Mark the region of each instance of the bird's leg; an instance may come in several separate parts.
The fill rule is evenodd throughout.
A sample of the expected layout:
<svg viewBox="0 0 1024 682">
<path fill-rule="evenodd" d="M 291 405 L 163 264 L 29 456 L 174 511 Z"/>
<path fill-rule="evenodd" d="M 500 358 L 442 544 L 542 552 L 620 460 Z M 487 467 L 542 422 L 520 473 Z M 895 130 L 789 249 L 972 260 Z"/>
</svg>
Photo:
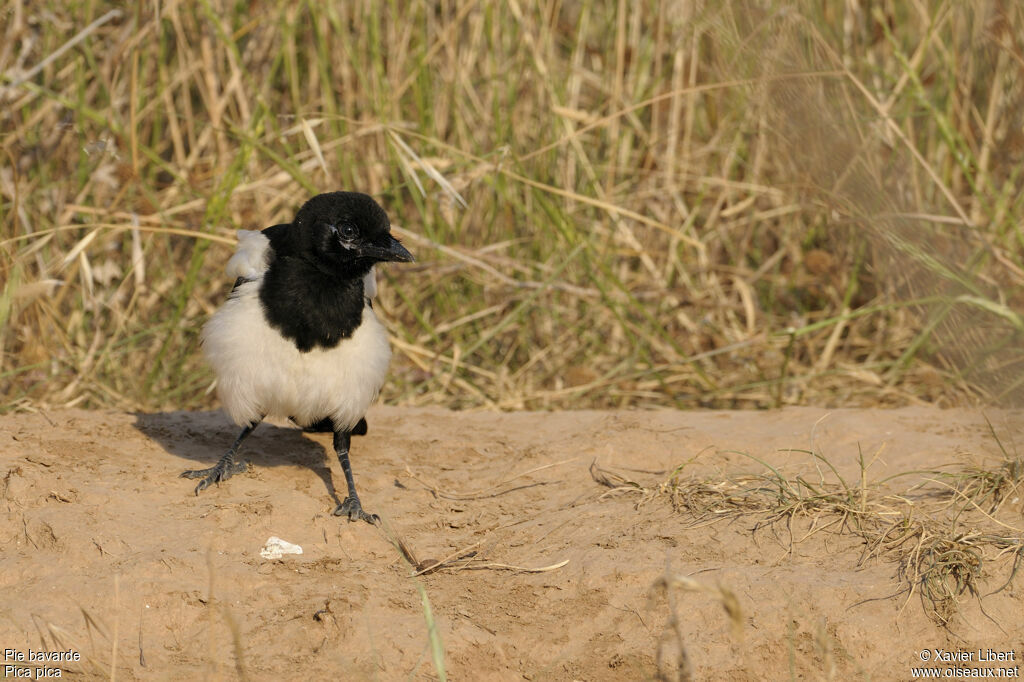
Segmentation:
<svg viewBox="0 0 1024 682">
<path fill-rule="evenodd" d="M 245 472 L 249 465 L 245 461 L 235 462 L 234 458 L 240 445 L 245 439 L 258 425 L 261 421 L 257 421 L 245 426 L 230 448 L 213 467 L 200 470 L 188 470 L 181 473 L 180 477 L 193 479 L 198 478 L 202 479 L 195 488 L 196 495 L 211 485 L 226 480 L 235 474 Z"/>
<path fill-rule="evenodd" d="M 337 516 L 347 516 L 350 521 L 362 520 L 372 524 L 380 523 L 380 518 L 375 514 L 368 514 L 362 508 L 361 503 L 357 494 L 349 457 L 349 450 L 351 433 L 347 431 L 335 431 L 333 440 L 335 451 L 346 479 L 348 494 L 344 501 L 332 513 Z"/>
</svg>

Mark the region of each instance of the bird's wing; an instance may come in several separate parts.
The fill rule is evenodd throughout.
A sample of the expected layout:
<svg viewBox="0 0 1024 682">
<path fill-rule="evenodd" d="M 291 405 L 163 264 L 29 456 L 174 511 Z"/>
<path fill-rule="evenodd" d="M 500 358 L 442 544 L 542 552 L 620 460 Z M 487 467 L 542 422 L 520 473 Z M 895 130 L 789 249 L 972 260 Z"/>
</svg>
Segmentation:
<svg viewBox="0 0 1024 682">
<path fill-rule="evenodd" d="M 267 253 L 270 246 L 270 240 L 259 231 L 237 230 L 238 245 L 234 254 L 229 260 L 226 267 L 226 273 L 229 278 L 250 281 L 261 279 L 268 266 L 267 261 Z"/>
</svg>

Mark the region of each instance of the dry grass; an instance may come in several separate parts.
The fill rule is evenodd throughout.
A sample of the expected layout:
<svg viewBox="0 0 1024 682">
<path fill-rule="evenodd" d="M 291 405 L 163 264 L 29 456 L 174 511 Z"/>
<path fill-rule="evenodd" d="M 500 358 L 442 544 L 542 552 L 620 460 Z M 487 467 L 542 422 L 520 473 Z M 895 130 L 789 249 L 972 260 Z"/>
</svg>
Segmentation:
<svg viewBox="0 0 1024 682">
<path fill-rule="evenodd" d="M 686 616 L 681 616 L 676 592 L 697 594 L 718 602 L 724 610 L 734 640 L 742 640 L 744 619 L 739 600 L 731 589 L 721 586 L 712 587 L 687 576 L 672 574 L 667 569 L 665 574 L 656 581 L 651 590 L 651 598 L 663 597 L 667 603 L 669 615 L 658 641 L 655 654 L 656 680 L 660 682 L 691 682 L 696 679 L 682 627 L 686 620 Z"/>
<path fill-rule="evenodd" d="M 222 272 L 236 228 L 258 228 L 288 219 L 303 199 L 318 191 L 348 187 L 380 197 L 420 264 L 387 271 L 381 307 L 395 338 L 394 378 L 382 396 L 388 403 L 512 409 L 634 405 L 757 407 L 796 403 L 867 404 L 1014 402 L 1020 393 L 1020 359 L 1024 145 L 1024 12 L 1016 3 L 929 0 L 831 3 L 696 3 L 683 0 L 435 3 L 156 2 L 116 12 L 109 3 L 43 4 L 9 0 L 0 5 L 0 408 L 70 405 L 156 409 L 210 406 L 212 377 L 197 354 L 197 331 L 227 291 Z"/>
<path fill-rule="evenodd" d="M 876 481 L 867 474 L 873 460 L 859 459 L 859 479 L 849 483 L 821 453 L 806 452 L 819 464 L 817 481 L 800 475 L 788 476 L 760 460 L 750 457 L 764 468 L 762 473 L 710 479 L 684 474 L 685 465 L 679 467 L 658 483 L 645 485 L 592 463 L 591 474 L 595 481 L 610 489 L 604 494 L 635 496 L 637 508 L 657 500 L 667 501 L 678 512 L 691 519 L 692 528 L 722 521 L 749 520 L 753 534 L 769 529 L 789 557 L 794 546 L 822 533 L 853 536 L 863 543 L 858 566 L 875 559 L 893 563 L 900 589 L 885 598 L 904 597 L 900 612 L 916 596 L 929 616 L 938 624 L 951 628 L 963 596 L 976 597 L 982 605 L 984 596 L 1002 591 L 1013 582 L 1024 559 L 1024 531 L 1018 515 L 998 513 L 1009 491 L 1017 495 L 1024 486 L 1024 468 L 1007 454 L 996 475 L 974 467 L 953 471 L 909 471 Z"/>
</svg>

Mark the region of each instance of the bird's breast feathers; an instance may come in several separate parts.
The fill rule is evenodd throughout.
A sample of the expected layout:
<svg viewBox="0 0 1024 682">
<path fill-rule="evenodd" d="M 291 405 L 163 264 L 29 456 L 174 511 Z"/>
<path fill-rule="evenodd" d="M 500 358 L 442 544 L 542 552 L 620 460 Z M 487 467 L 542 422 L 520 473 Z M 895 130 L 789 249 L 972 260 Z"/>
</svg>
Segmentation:
<svg viewBox="0 0 1024 682">
<path fill-rule="evenodd" d="M 239 246 L 227 267 L 227 275 L 241 280 L 226 303 L 207 322 L 202 333 L 202 349 L 217 376 L 218 393 L 225 409 L 236 423 L 244 425 L 267 416 L 292 418 L 300 425 L 305 426 L 329 416 L 338 428 L 351 428 L 361 419 L 383 385 L 390 359 L 390 348 L 386 331 L 369 304 L 363 306 L 361 323 L 350 336 L 331 348 L 317 348 L 303 352 L 267 322 L 259 297 L 259 288 L 268 264 L 269 239 L 259 232 L 239 231 Z M 377 292 L 373 270 L 364 278 L 364 296 L 369 300 Z"/>
</svg>

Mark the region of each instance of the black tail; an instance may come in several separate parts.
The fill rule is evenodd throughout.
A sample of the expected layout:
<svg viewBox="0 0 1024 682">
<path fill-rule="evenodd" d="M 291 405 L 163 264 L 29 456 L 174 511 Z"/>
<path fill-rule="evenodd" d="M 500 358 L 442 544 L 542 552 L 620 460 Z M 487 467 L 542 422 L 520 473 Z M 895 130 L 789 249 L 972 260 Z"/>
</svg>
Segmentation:
<svg viewBox="0 0 1024 682">
<path fill-rule="evenodd" d="M 305 432 L 316 433 L 332 433 L 335 431 L 333 422 L 329 417 L 323 419 L 308 426 L 303 429 Z M 368 430 L 368 426 L 365 418 L 361 418 L 357 424 L 353 428 L 350 433 L 354 435 L 362 436 L 367 434 Z"/>
</svg>

